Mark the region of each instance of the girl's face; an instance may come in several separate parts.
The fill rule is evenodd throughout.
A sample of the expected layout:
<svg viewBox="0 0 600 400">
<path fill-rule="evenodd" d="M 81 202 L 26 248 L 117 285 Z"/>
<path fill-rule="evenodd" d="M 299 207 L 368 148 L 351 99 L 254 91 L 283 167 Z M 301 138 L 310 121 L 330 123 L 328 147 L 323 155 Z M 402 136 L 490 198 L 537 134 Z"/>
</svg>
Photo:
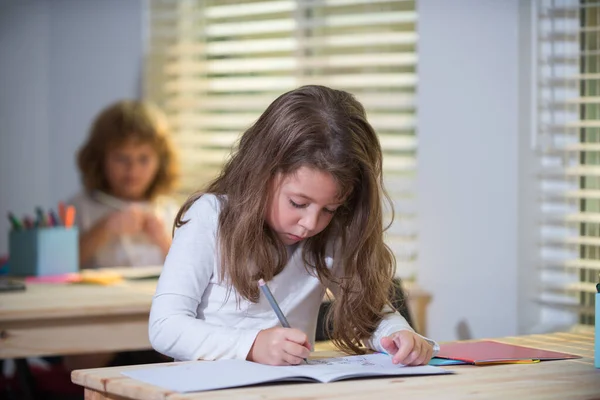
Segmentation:
<svg viewBox="0 0 600 400">
<path fill-rule="evenodd" d="M 122 199 L 135 201 L 144 200 L 147 191 L 154 180 L 159 168 L 159 157 L 151 144 L 128 141 L 121 145 L 113 148 L 107 152 L 105 160 L 105 174 L 107 178 L 111 193 L 109 194 Z"/>
<path fill-rule="evenodd" d="M 342 203 L 338 196 L 338 188 L 332 176 L 328 173 L 306 167 L 301 167 L 294 173 L 286 175 L 278 174 L 275 178 L 271 187 L 266 219 L 268 225 L 277 235 L 285 245 L 291 245 L 319 233 L 325 229 L 332 219 L 336 210 Z"/>
</svg>

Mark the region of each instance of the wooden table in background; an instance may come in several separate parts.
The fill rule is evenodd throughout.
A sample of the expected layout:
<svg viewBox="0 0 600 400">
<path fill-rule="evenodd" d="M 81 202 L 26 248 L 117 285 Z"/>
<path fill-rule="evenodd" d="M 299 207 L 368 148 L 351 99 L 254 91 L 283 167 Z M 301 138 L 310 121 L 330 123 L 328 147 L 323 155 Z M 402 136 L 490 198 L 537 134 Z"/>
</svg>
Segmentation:
<svg viewBox="0 0 600 400">
<path fill-rule="evenodd" d="M 21 292 L 9 292 L 0 294 L 0 359 L 23 358 L 27 357 L 150 349 L 148 335 L 148 315 L 156 284 L 155 280 L 141 280 L 106 286 L 83 284 L 28 284 L 26 290 Z"/>
<path fill-rule="evenodd" d="M 403 282 L 402 286 L 403 290 L 406 295 L 406 300 L 408 308 L 413 319 L 413 328 L 419 333 L 427 337 L 427 308 L 432 299 L 432 295 L 423 289 L 415 283 L 409 282 Z"/>
<path fill-rule="evenodd" d="M 240 399 L 335 399 L 345 400 L 379 398 L 432 399 L 436 398 L 461 399 L 469 397 L 495 399 L 600 399 L 600 370 L 593 367 L 594 332 L 590 329 L 578 332 L 547 334 L 494 339 L 501 342 L 581 355 L 583 359 L 556 361 L 548 361 L 535 364 L 513 364 L 489 366 L 460 366 L 444 367 L 456 373 L 451 375 L 368 379 L 321 384 L 280 384 L 184 394 L 173 392 L 131 379 L 120 373 L 127 369 L 134 369 L 140 366 L 79 370 L 72 373 L 72 381 L 85 387 L 85 400 L 124 400 L 128 399 L 161 400 Z M 313 354 L 314 358 L 337 356 L 336 352 L 318 352 Z"/>
<path fill-rule="evenodd" d="M 20 292 L 8 292 L 0 294 L 0 359 L 25 358 L 27 357 L 151 349 L 148 337 L 148 319 L 151 301 L 156 285 L 156 280 L 130 280 L 119 284 L 108 286 L 84 284 L 28 284 L 27 290 Z M 406 290 L 409 307 L 418 330 L 423 334 L 426 320 L 425 310 L 430 300 L 429 295 L 415 286 L 408 285 Z"/>
</svg>

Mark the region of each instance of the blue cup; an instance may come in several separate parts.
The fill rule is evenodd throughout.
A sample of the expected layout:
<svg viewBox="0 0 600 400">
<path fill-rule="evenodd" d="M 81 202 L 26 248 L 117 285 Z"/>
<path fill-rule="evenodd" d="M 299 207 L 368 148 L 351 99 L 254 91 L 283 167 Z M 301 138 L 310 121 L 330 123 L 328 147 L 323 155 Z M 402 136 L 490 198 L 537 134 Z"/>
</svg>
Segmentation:
<svg viewBox="0 0 600 400">
<path fill-rule="evenodd" d="M 78 231 L 76 227 L 67 228 L 63 227 L 48 227 L 24 230 L 14 230 L 10 232 L 9 241 L 9 274 L 16 276 L 46 276 L 77 272 L 79 255 L 78 242 Z"/>
</svg>

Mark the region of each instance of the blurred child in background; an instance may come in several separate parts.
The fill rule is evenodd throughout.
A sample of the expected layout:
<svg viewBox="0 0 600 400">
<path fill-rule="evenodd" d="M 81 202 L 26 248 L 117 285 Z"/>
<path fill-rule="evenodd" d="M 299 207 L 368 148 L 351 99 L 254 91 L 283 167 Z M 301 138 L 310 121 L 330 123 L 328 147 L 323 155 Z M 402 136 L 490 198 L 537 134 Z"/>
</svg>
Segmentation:
<svg viewBox="0 0 600 400">
<path fill-rule="evenodd" d="M 169 137 L 169 130 L 166 118 L 160 110 L 147 103 L 136 101 L 119 101 L 103 110 L 93 123 L 88 139 L 78 153 L 77 160 L 84 189 L 68 203 L 75 205 L 77 212 L 76 224 L 80 232 L 80 267 L 85 268 L 162 265 L 171 242 L 171 230 L 178 207 L 168 196 L 172 191 L 178 175 L 176 156 Z"/>
<path fill-rule="evenodd" d="M 162 266 L 171 243 L 171 230 L 179 205 L 168 196 L 172 191 L 178 176 L 178 166 L 175 152 L 169 137 L 170 133 L 165 115 L 157 108 L 147 103 L 138 101 L 119 101 L 102 110 L 92 124 L 89 136 L 77 155 L 77 162 L 82 178 L 84 190 L 69 201 L 77 210 L 76 221 L 80 234 L 79 248 L 80 268 L 96 268 L 122 266 Z M 159 361 L 157 352 L 139 352 L 89 354 L 65 357 L 66 370 Z"/>
</svg>

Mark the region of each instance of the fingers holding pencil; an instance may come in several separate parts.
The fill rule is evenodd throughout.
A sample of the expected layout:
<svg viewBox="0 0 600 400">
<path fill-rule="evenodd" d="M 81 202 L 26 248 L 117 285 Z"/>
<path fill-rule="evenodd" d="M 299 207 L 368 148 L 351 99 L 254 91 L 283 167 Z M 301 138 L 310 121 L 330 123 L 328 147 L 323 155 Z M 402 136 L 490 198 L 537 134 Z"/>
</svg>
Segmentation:
<svg viewBox="0 0 600 400">
<path fill-rule="evenodd" d="M 311 346 L 307 336 L 304 332 L 292 328 L 264 280 L 260 279 L 258 283 L 259 286 L 278 318 L 283 328 L 273 328 L 261 331 L 257 336 L 248 356 L 249 360 L 272 365 L 296 365 L 302 363 L 307 363 L 306 359 L 310 354 Z"/>
<path fill-rule="evenodd" d="M 307 335 L 299 329 L 275 327 L 260 331 L 257 336 L 247 356 L 247 360 L 269 365 L 296 365 L 304 363 L 305 359 L 310 355 L 310 346 Z"/>
</svg>

